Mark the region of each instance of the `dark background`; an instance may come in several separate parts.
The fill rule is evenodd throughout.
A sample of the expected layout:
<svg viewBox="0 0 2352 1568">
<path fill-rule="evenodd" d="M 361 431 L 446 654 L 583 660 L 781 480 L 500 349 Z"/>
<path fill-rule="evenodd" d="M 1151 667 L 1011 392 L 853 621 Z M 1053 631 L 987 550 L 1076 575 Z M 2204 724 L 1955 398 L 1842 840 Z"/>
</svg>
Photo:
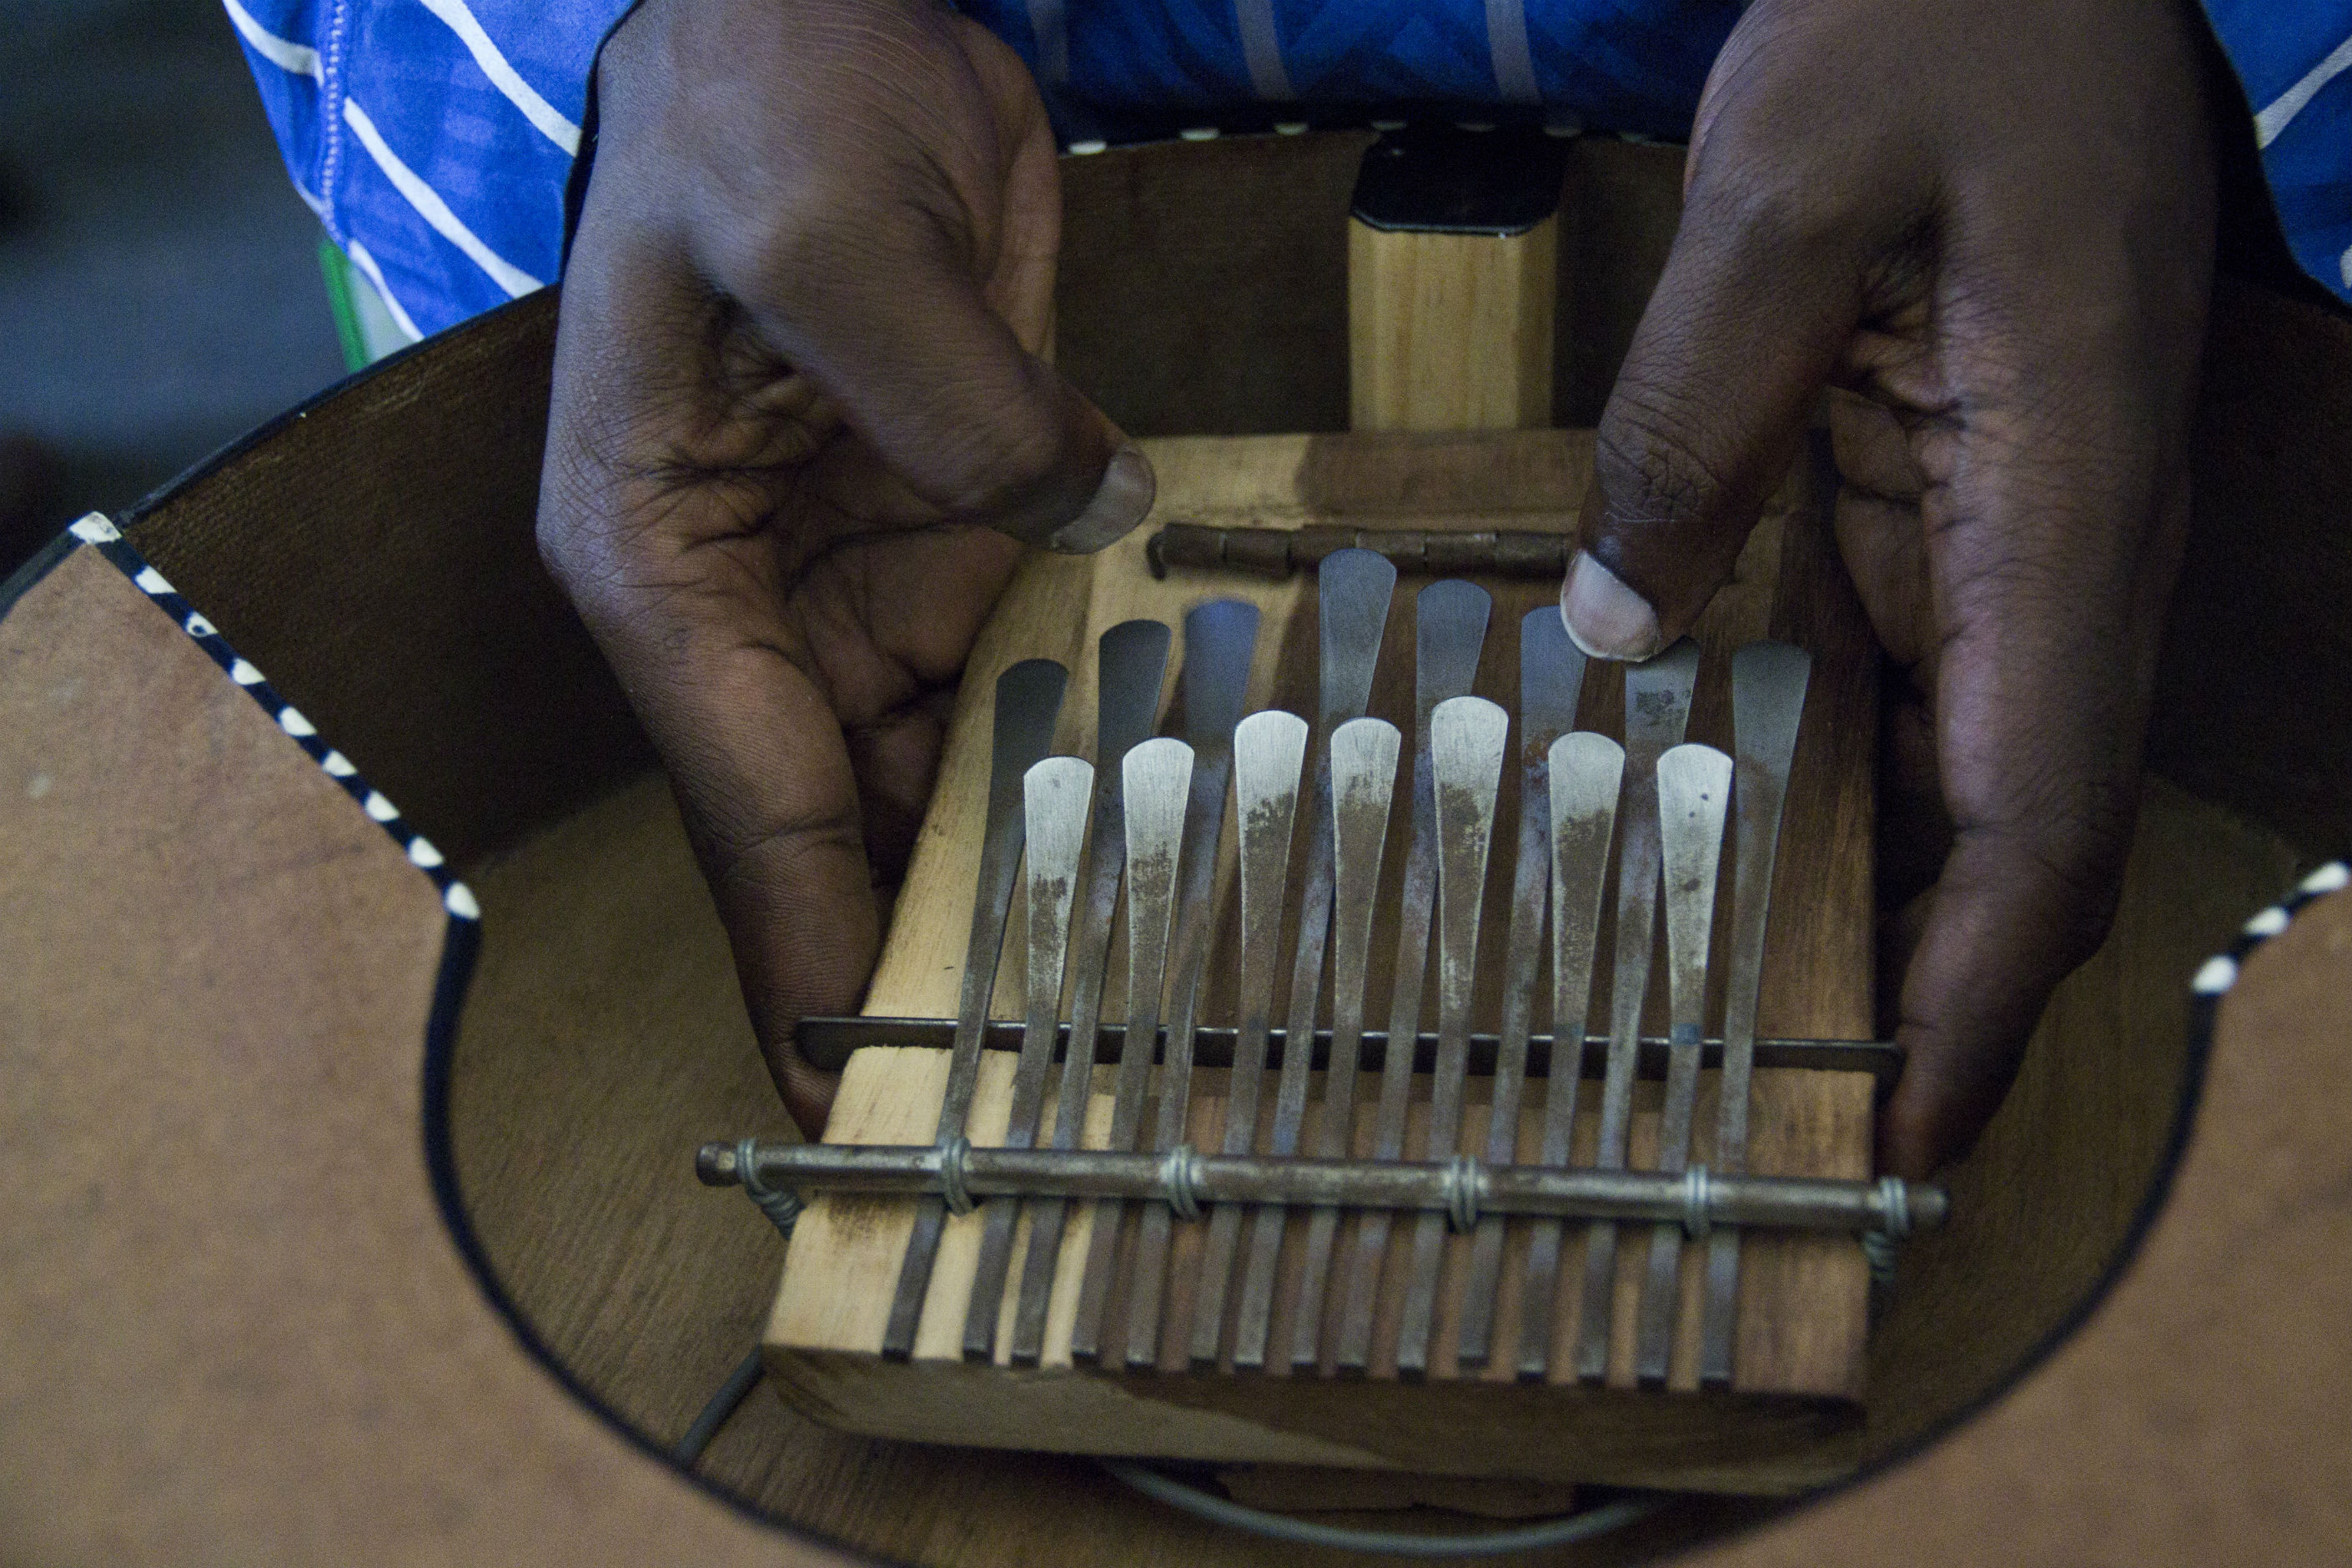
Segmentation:
<svg viewBox="0 0 2352 1568">
<path fill-rule="evenodd" d="M 64 522 L 91 509 L 118 512 L 217 447 L 343 375 L 342 358 L 316 253 L 323 230 L 289 186 L 233 27 L 219 5 L 195 0 L 0 0 L 0 572 Z"/>
</svg>

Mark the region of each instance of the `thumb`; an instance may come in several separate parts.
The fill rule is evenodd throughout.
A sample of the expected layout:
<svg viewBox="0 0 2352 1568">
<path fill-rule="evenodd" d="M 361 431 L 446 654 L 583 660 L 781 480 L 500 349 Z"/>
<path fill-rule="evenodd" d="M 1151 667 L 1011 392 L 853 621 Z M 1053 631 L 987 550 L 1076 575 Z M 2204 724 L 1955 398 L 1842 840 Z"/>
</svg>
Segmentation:
<svg viewBox="0 0 2352 1568">
<path fill-rule="evenodd" d="M 1107 416 L 1020 339 L 941 226 L 913 208 L 881 204 L 877 211 L 829 212 L 791 244 L 792 275 L 741 296 L 762 338 L 816 383 L 899 480 L 953 521 L 981 524 L 1067 553 L 1097 551 L 1131 531 L 1150 510 L 1156 487 L 1150 463 Z M 1020 310 L 1042 328 L 1048 310 Z M 1042 282 L 1050 300 L 1050 263 Z"/>
<path fill-rule="evenodd" d="M 1717 121 L 1693 176 L 1682 225 L 1598 427 L 1593 480 L 1581 518 L 1580 547 L 1561 592 L 1562 614 L 1571 636 L 1590 656 L 1644 660 L 1682 635 L 1727 577 L 1764 502 L 1788 466 L 1808 407 L 1851 338 L 1861 306 L 1853 226 L 1808 191 L 1820 183 L 1791 164 L 1789 148 L 1740 147 L 1740 126 Z"/>
</svg>

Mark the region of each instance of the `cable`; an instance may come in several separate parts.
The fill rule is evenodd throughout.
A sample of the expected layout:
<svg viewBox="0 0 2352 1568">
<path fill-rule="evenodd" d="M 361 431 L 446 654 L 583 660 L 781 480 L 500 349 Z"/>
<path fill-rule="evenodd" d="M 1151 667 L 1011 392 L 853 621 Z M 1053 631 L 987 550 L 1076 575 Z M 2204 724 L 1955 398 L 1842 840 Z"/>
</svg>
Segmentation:
<svg viewBox="0 0 2352 1568">
<path fill-rule="evenodd" d="M 1471 1534 L 1425 1535 L 1324 1524 L 1245 1506 L 1126 1461 L 1102 1460 L 1103 1468 L 1127 1485 L 1162 1503 L 1205 1520 L 1288 1542 L 1375 1553 L 1439 1557 L 1471 1557 L 1551 1547 L 1591 1539 L 1626 1526 L 1655 1511 L 1668 1500 L 1664 1496 L 1634 1497 L 1534 1524 Z"/>
<path fill-rule="evenodd" d="M 761 1381 L 764 1368 L 761 1351 L 755 1346 L 711 1398 L 671 1452 L 677 1464 L 693 1469 L 717 1435 Z"/>
</svg>

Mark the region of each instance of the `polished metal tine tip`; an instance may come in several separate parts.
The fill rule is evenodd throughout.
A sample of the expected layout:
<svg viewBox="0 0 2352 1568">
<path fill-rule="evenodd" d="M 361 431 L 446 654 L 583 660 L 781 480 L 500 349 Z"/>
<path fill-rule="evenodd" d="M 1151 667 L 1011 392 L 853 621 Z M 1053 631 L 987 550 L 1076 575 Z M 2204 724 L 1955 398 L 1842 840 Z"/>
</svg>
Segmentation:
<svg viewBox="0 0 2352 1568">
<path fill-rule="evenodd" d="M 1432 713 L 1432 752 L 1441 841 L 1448 826 L 1448 789 L 1473 792 L 1467 795 L 1456 795 L 1454 808 L 1457 813 L 1475 802 L 1485 813 L 1489 829 L 1506 749 L 1509 715 L 1500 705 L 1476 696 L 1458 696 L 1439 703 Z"/>
<path fill-rule="evenodd" d="M 1122 762 L 1122 785 L 1130 858 L 1139 847 L 1172 852 L 1181 836 L 1183 812 L 1193 761 L 1193 748 L 1173 737 L 1153 737 L 1130 749 Z"/>
<path fill-rule="evenodd" d="M 1333 811 L 1334 914 L 1332 938 L 1332 1031 L 1321 1118 L 1312 1152 L 1320 1158 L 1343 1158 L 1349 1152 L 1366 1008 L 1369 952 L 1383 853 L 1403 738 L 1395 726 L 1377 718 L 1361 718 L 1338 727 L 1328 742 Z M 1310 1373 L 1322 1361 L 1322 1329 L 1340 1211 L 1328 1205 L 1314 1208 L 1309 1218 L 1289 1357 L 1294 1370 Z"/>
<path fill-rule="evenodd" d="M 1125 863 L 1122 763 L 1127 752 L 1153 733 L 1172 639 L 1170 626 L 1157 619 L 1135 618 L 1114 625 L 1098 638 L 1095 806 L 1088 830 L 1092 847 L 1068 962 L 1069 1036 L 1051 1140 L 1055 1148 L 1076 1148 L 1090 1093 L 1094 1052 L 1087 1047 L 1097 1036 L 1109 942 Z M 1034 1365 L 1042 1358 L 1045 1327 L 1068 1205 L 1057 1199 L 1032 1205 L 1032 1226 L 1015 1313 L 1011 1355 L 1014 1364 Z"/>
<path fill-rule="evenodd" d="M 961 1134 L 977 1079 L 989 1005 L 1024 838 L 1024 780 L 1030 766 L 1048 754 L 1066 686 L 1067 670 L 1053 659 L 1018 661 L 1002 672 L 994 687 L 988 805 L 959 1005 L 958 1022 L 936 1139 L 943 1146 Z M 936 1199 L 919 1204 L 899 1273 L 881 1349 L 886 1358 L 903 1361 L 911 1355 L 945 1219 L 945 1207 Z"/>
<path fill-rule="evenodd" d="M 1186 732 L 1197 750 L 1230 735 L 1241 718 L 1261 616 L 1257 605 L 1237 599 L 1218 599 L 1197 605 L 1185 616 L 1183 696 Z"/>
<path fill-rule="evenodd" d="M 1432 1079 L 1427 1159 L 1446 1161 L 1458 1155 L 1480 925 L 1496 803 L 1507 744 L 1508 715 L 1499 705 L 1473 695 L 1442 701 L 1431 714 L 1431 737 L 1439 862 L 1438 898 L 1440 1049 Z M 1401 1376 L 1416 1377 L 1426 1373 L 1443 1253 L 1444 1216 L 1424 1213 L 1416 1219 L 1398 1331 L 1397 1358 Z"/>
<path fill-rule="evenodd" d="M 1402 734 L 1395 726 L 1381 719 L 1367 717 L 1350 721 L 1334 731 L 1330 742 L 1335 807 L 1340 811 L 1379 804 L 1385 825 L 1386 811 L 1392 795 L 1402 748 Z"/>
<path fill-rule="evenodd" d="M 1622 784 L 1625 751 L 1616 741 L 1596 732 L 1577 731 L 1563 735 L 1554 742 L 1549 752 L 1550 804 L 1556 826 L 1566 816 L 1590 816 L 1604 808 L 1613 813 Z"/>
<path fill-rule="evenodd" d="M 1097 722 L 1095 757 L 1106 770 L 1113 768 L 1129 749 L 1150 736 L 1173 639 L 1170 626 L 1158 620 L 1139 618 L 1118 623 L 1104 632 L 1097 643 Z"/>
<path fill-rule="evenodd" d="M 1660 1131 L 1658 1162 L 1660 1170 L 1679 1173 L 1689 1163 L 1705 1018 L 1707 966 L 1721 849 L 1732 781 L 1732 759 L 1710 746 L 1685 743 L 1664 752 L 1656 767 L 1672 1022 L 1668 1070 Z M 1661 1386 L 1667 1379 L 1680 1294 L 1679 1277 L 1683 1236 L 1679 1226 L 1660 1224 L 1653 1228 L 1647 1271 L 1638 1307 L 1635 1377 L 1644 1386 Z"/>
<path fill-rule="evenodd" d="M 1693 698 L 1699 659 L 1697 645 L 1685 637 L 1647 662 L 1625 668 L 1625 797 L 1621 833 L 1616 941 L 1611 1001 L 1611 1044 L 1604 1080 L 1595 1163 L 1604 1169 L 1626 1167 L 1641 1011 L 1648 991 L 1662 861 L 1655 762 L 1664 752 L 1682 742 Z M 1610 1350 L 1618 1232 L 1612 1224 L 1595 1224 L 1588 1228 L 1577 1374 L 1582 1382 L 1598 1382 L 1605 1376 Z"/>
<path fill-rule="evenodd" d="M 1427 713 L 1439 702 L 1471 691 L 1491 616 L 1492 597 L 1485 589 L 1464 580 L 1449 579 L 1428 584 L 1415 597 L 1416 695 L 1419 710 Z"/>
<path fill-rule="evenodd" d="M 1395 565 L 1378 552 L 1351 547 L 1326 557 L 1318 567 L 1318 612 L 1320 620 L 1319 714 L 1327 723 L 1361 714 L 1368 703 L 1397 577 Z"/>
<path fill-rule="evenodd" d="M 1521 699 L 1519 717 L 1527 744 L 1542 749 L 1575 726 L 1587 660 L 1568 633 L 1557 605 L 1544 605 L 1528 612 L 1521 621 Z"/>
<path fill-rule="evenodd" d="M 1554 1040 L 1579 1037 L 1587 1027 L 1624 763 L 1624 749 L 1611 738 L 1591 731 L 1572 731 L 1554 741 L 1549 753 L 1549 802 L 1551 833 Z M 1560 1286 L 1563 1225 L 1547 1219 L 1531 1226 L 1523 1302 L 1518 1375 L 1523 1382 L 1541 1382 L 1549 1371 Z M 1547 1079 L 1539 1163 L 1565 1166 L 1570 1160 L 1581 1079 L 1579 1072 L 1556 1055 Z"/>
<path fill-rule="evenodd" d="M 1135 746 L 1122 762 L 1127 856 L 1129 1016 L 1116 1079 L 1109 1148 L 1124 1151 L 1135 1148 L 1158 1031 L 1193 759 L 1192 749 L 1181 741 L 1160 736 Z M 1088 1363 L 1102 1355 L 1121 1203 L 1115 1199 L 1097 1202 L 1081 1284 L 1077 1320 L 1072 1331 L 1073 1359 Z"/>
<path fill-rule="evenodd" d="M 1289 862 L 1309 732 L 1307 721 L 1280 710 L 1267 710 L 1244 718 L 1234 729 L 1234 785 L 1239 839 L 1239 893 L 1242 931 L 1240 1015 L 1222 1143 L 1226 1154 L 1251 1152 L 1255 1143 Z M 1243 1211 L 1226 1204 L 1213 1210 L 1200 1258 L 1188 1359 L 1196 1366 L 1213 1366 L 1218 1358 Z"/>
<path fill-rule="evenodd" d="M 1746 645 L 1732 656 L 1732 697 L 1737 784 L 1736 878 L 1725 993 L 1725 1047 L 1714 1167 L 1723 1173 L 1746 1170 L 1756 1007 L 1759 997 L 1778 836 L 1795 754 L 1812 661 L 1809 653 L 1790 644 L 1766 641 Z M 1701 1341 L 1701 1381 L 1706 1387 L 1729 1387 L 1734 1379 L 1740 1254 L 1738 1232 L 1719 1229 L 1709 1240 Z"/>
<path fill-rule="evenodd" d="M 1283 795 L 1296 796 L 1301 780 L 1310 728 L 1306 721 L 1283 710 L 1267 710 L 1244 717 L 1234 729 L 1235 800 L 1245 826 L 1252 812 Z"/>
<path fill-rule="evenodd" d="M 1024 773 L 1024 814 L 1029 885 L 1034 889 L 1052 879 L 1073 883 L 1083 848 L 1091 800 L 1095 769 L 1081 758 L 1056 755 L 1036 763 Z M 1066 901 L 1072 889 L 1066 887 L 1058 890 Z"/>
</svg>

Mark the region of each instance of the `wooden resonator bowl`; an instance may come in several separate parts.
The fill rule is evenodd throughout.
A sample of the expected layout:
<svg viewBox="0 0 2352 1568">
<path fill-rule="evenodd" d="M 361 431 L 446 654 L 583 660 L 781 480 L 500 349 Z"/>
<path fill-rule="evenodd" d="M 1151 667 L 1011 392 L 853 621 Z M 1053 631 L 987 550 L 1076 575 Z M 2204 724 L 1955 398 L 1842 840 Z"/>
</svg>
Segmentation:
<svg viewBox="0 0 2352 1568">
<path fill-rule="evenodd" d="M 695 1184 L 689 1157 L 706 1138 L 787 1131 L 751 1044 L 726 949 L 648 747 L 531 543 L 556 301 L 527 300 L 381 366 L 217 458 L 126 519 L 127 540 L 435 846 L 479 901 L 478 927 L 127 573 L 93 547 L 63 554 L 0 611 L 0 1171 L 12 1199 L 0 1260 L 0 1524 L 13 1561 L 605 1563 L 1281 1563 L 1300 1553 L 1168 1512 L 1076 1460 L 843 1437 L 758 1394 L 689 1479 L 659 1455 L 760 1334 L 783 1247 L 749 1203 Z M 1871 1339 L 1859 1477 L 1797 1499 L 1690 1498 L 1623 1533 L 1544 1561 L 1747 1563 L 2318 1561 L 2352 1537 L 2352 1366 L 2351 1081 L 2352 899 L 2318 898 L 2252 951 L 2219 1004 L 2192 999 L 2191 976 L 2352 833 L 2352 326 L 2319 309 L 2227 281 L 2219 289 L 2197 457 L 2198 519 L 2164 656 L 2147 795 L 2115 937 L 2053 1003 L 2007 1108 L 1950 1183 L 1953 1223 L 1912 1243 Z M 1151 148 L 1067 162 L 1059 363 L 1138 437 L 1337 431 L 1348 422 L 1344 210 L 1363 137 L 1339 133 Z M 1572 153 L 1553 405 L 1560 424 L 1591 423 L 1673 234 L 1679 152 L 1592 141 Z"/>
</svg>

